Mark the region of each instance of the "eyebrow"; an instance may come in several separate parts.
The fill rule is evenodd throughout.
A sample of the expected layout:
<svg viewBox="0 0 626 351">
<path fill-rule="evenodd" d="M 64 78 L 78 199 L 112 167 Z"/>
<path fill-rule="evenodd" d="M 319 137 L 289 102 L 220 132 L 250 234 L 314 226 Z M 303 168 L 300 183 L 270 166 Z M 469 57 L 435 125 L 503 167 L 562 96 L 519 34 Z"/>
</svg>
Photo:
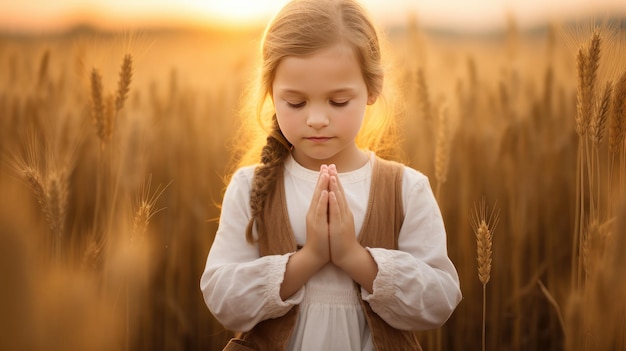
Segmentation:
<svg viewBox="0 0 626 351">
<path fill-rule="evenodd" d="M 343 93 L 352 93 L 356 91 L 357 90 L 351 87 L 343 87 L 345 88 L 341 88 L 333 90 L 327 93 L 327 94 L 331 95 Z M 302 95 L 306 94 L 302 92 L 294 89 L 279 89 L 281 88 L 277 89 L 276 90 L 284 94 Z"/>
</svg>

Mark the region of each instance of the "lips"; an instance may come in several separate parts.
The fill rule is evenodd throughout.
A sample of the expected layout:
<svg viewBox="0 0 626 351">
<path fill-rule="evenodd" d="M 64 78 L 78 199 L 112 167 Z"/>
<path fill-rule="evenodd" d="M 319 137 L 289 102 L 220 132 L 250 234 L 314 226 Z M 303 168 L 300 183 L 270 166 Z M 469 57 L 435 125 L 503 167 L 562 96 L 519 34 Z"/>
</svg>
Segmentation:
<svg viewBox="0 0 626 351">
<path fill-rule="evenodd" d="M 327 141 L 333 138 L 329 137 L 316 136 L 314 137 L 308 137 L 304 139 L 311 141 L 312 142 L 314 142 L 319 143 Z"/>
</svg>

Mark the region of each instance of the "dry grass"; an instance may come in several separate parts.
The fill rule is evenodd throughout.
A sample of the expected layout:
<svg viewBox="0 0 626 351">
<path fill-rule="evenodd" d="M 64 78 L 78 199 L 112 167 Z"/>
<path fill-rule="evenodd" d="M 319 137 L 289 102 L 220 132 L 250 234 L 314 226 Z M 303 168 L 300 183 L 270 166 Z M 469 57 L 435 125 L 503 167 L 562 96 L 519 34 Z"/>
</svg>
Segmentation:
<svg viewBox="0 0 626 351">
<path fill-rule="evenodd" d="M 0 102 L 0 153 L 8 162 L 0 162 L 0 258 L 5 288 L 0 292 L 0 349 L 47 349 L 220 350 L 230 335 L 213 319 L 202 301 L 198 284 L 217 224 L 225 174 L 231 165 L 229 150 L 238 122 L 234 117 L 241 93 L 251 76 L 252 59 L 260 31 L 248 32 L 178 32 L 147 34 L 133 38 L 133 45 L 119 42 L 120 36 L 84 34 L 57 38 L 0 38 Z M 419 334 L 425 349 L 459 350 L 484 348 L 492 350 L 547 350 L 624 349 L 625 286 L 620 279 L 624 266 L 624 225 L 625 155 L 624 151 L 626 68 L 617 48 L 626 46 L 601 25 L 580 31 L 574 39 L 560 40 L 561 28 L 556 24 L 544 35 L 527 35 L 511 21 L 507 35 L 495 38 L 437 36 L 420 29 L 415 22 L 410 32 L 390 31 L 391 61 L 400 80 L 406 108 L 400 111 L 404 160 L 436 181 L 436 191 L 448 233 L 448 251 L 459 272 L 464 299 L 444 328 Z M 501 211 L 498 240 L 488 240 L 496 225 L 472 204 L 481 197 L 498 202 Z M 489 308 L 482 302 L 489 282 Z M 476 279 L 477 241 L 480 277 Z M 473 214 L 474 226 L 466 224 Z"/>
</svg>

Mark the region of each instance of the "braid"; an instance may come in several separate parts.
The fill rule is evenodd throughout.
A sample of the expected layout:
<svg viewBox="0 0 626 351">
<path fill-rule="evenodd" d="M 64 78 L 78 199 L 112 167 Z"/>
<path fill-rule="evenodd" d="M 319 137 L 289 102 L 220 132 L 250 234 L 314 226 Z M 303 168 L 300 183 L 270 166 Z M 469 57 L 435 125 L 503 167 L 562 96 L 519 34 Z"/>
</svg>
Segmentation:
<svg viewBox="0 0 626 351">
<path fill-rule="evenodd" d="M 277 177 L 283 170 L 283 164 L 285 159 L 289 154 L 291 144 L 287 141 L 279 127 L 275 114 L 272 118 L 273 122 L 271 131 L 266 140 L 266 144 L 263 148 L 261 154 L 261 163 L 255 169 L 252 187 L 250 196 L 251 218 L 246 229 L 246 238 L 249 243 L 253 243 L 253 228 L 256 222 L 257 231 L 259 237 L 266 234 L 266 230 L 262 215 L 265 204 L 269 195 L 274 189 Z"/>
</svg>

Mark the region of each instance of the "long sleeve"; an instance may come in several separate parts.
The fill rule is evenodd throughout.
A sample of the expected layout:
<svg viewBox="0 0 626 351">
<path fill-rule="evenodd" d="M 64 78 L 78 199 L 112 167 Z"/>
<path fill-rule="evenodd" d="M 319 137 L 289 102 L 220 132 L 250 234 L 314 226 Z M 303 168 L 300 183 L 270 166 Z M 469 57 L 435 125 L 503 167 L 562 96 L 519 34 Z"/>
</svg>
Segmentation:
<svg viewBox="0 0 626 351">
<path fill-rule="evenodd" d="M 439 327 L 449 318 L 461 299 L 461 294 L 457 271 L 447 254 L 446 233 L 440 210 L 432 192 L 427 178 L 419 172 L 406 168 L 403 184 L 405 218 L 398 239 L 398 250 L 390 250 L 378 248 L 367 248 L 378 265 L 379 272 L 374 282 L 372 295 L 362 288 L 362 295 L 376 313 L 394 328 L 405 330 L 424 330 Z"/>
<path fill-rule="evenodd" d="M 303 289 L 286 301 L 282 301 L 279 295 L 280 285 L 284 277 L 285 268 L 290 254 L 259 257 L 258 247 L 247 242 L 245 236 L 245 230 L 250 217 L 249 202 L 251 180 L 253 175 L 253 168 L 249 167 L 238 170 L 234 175 L 224 195 L 219 225 L 214 242 L 210 250 L 200 285 L 206 304 L 216 319 L 228 329 L 236 331 L 247 331 L 263 320 L 284 315 L 292 306 L 300 303 L 303 297 Z"/>
</svg>

